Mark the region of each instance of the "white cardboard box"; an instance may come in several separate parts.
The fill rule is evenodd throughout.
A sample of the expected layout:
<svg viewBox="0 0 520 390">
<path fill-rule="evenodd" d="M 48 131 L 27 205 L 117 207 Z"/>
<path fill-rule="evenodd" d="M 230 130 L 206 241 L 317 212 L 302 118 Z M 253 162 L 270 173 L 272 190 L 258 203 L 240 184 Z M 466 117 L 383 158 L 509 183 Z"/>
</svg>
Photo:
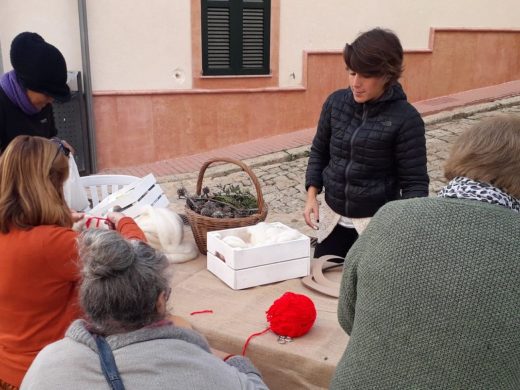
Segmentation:
<svg viewBox="0 0 520 390">
<path fill-rule="evenodd" d="M 242 289 L 264 284 L 272 283 L 289 279 L 307 276 L 310 271 L 310 238 L 298 232 L 297 238 L 292 240 L 278 243 L 261 245 L 245 248 L 233 247 L 221 240 L 225 237 L 231 235 L 243 238 L 247 243 L 248 239 L 248 227 L 207 232 L 207 269 L 222 280 L 233 289 Z M 269 224 L 280 228 L 294 230 L 278 222 Z"/>
</svg>

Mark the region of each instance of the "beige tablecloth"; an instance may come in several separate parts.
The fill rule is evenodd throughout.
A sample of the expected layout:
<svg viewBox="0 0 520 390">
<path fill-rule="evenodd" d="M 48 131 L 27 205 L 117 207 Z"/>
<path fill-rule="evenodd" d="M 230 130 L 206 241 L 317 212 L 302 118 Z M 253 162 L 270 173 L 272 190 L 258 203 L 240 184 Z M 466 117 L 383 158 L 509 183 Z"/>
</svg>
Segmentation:
<svg viewBox="0 0 520 390">
<path fill-rule="evenodd" d="M 174 265 L 173 291 L 170 308 L 173 314 L 181 316 L 190 321 L 194 328 L 206 336 L 212 347 L 239 355 L 247 338 L 251 334 L 264 330 L 267 326 L 265 312 L 277 298 L 287 291 L 304 294 L 312 299 L 317 309 L 317 320 L 309 333 L 286 344 L 279 344 L 277 336 L 272 332 L 253 338 L 248 347 L 246 354 L 261 372 L 265 381 L 272 390 L 327 389 L 336 366 L 346 346 L 348 338 L 337 322 L 337 299 L 328 297 L 307 288 L 297 279 L 236 291 L 231 289 L 206 269 L 206 256 L 200 255 L 197 259 L 187 263 Z M 212 309 L 214 314 L 189 315 L 191 312 Z"/>
</svg>

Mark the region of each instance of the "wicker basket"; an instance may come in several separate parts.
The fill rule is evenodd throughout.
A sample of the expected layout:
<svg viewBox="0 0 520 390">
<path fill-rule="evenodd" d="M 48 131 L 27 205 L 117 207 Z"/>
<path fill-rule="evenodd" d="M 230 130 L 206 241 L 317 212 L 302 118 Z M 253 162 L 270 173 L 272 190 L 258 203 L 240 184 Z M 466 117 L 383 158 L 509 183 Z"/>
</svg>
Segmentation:
<svg viewBox="0 0 520 390">
<path fill-rule="evenodd" d="M 186 215 L 191 227 L 197 245 L 201 254 L 206 254 L 207 250 L 207 232 L 211 231 L 248 226 L 253 225 L 259 222 L 264 221 L 267 215 L 267 206 L 264 201 L 258 178 L 247 165 L 240 161 L 232 158 L 222 157 L 207 160 L 200 169 L 197 182 L 196 193 L 199 197 L 201 194 L 203 177 L 206 170 L 212 163 L 219 162 L 225 162 L 235 164 L 242 168 L 249 176 L 256 190 L 258 209 L 258 213 L 246 217 L 236 218 L 214 218 L 201 215 L 192 210 L 187 204 L 185 208 Z"/>
</svg>

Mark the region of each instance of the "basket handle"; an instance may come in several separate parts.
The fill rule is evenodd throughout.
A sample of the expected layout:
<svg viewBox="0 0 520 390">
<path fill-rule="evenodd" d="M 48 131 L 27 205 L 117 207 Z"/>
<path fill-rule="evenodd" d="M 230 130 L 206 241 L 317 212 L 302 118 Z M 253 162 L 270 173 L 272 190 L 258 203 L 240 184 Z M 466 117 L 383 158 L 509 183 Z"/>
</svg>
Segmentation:
<svg viewBox="0 0 520 390">
<path fill-rule="evenodd" d="M 200 169 L 197 181 L 196 192 L 199 197 L 201 195 L 202 185 L 203 178 L 206 170 L 210 165 L 216 162 L 225 162 L 234 164 L 239 166 L 242 170 L 248 174 L 251 180 L 255 187 L 257 196 L 258 209 L 260 214 L 263 212 L 265 206 L 263 196 L 261 189 L 260 184 L 257 177 L 253 172 L 246 164 L 239 160 L 228 157 L 215 157 L 205 162 Z"/>
</svg>

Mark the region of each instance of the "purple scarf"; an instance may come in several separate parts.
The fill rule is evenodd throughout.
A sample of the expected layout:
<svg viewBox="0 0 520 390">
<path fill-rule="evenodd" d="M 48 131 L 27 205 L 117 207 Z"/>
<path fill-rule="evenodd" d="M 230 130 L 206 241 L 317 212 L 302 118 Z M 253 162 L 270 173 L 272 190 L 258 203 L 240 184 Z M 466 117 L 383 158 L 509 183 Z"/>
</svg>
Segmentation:
<svg viewBox="0 0 520 390">
<path fill-rule="evenodd" d="M 30 101 L 25 90 L 20 83 L 17 78 L 14 70 L 6 73 L 0 78 L 0 86 L 11 101 L 14 104 L 20 108 L 25 114 L 29 115 L 33 115 L 38 113 L 39 111 Z"/>
</svg>

